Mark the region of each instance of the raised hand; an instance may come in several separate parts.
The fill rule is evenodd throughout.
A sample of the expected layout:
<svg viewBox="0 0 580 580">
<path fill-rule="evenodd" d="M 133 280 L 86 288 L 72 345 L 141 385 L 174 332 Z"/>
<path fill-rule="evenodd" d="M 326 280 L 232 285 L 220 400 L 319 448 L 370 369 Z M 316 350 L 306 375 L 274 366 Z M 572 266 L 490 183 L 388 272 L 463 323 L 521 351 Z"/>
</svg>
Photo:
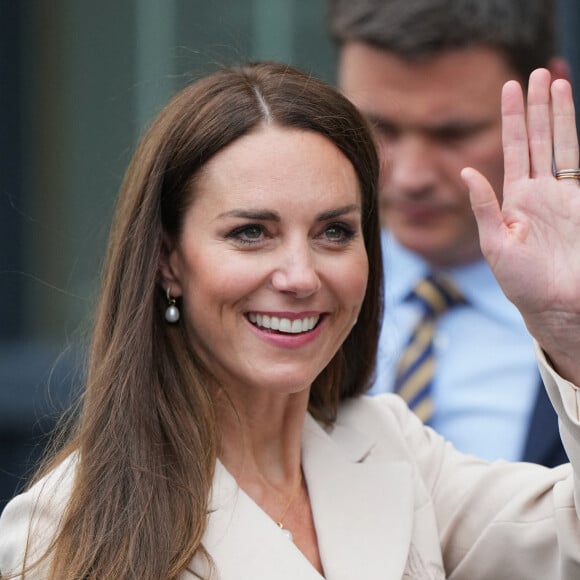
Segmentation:
<svg viewBox="0 0 580 580">
<path fill-rule="evenodd" d="M 556 179 L 553 170 L 579 169 L 579 153 L 571 86 L 563 79 L 552 82 L 548 70 L 538 69 L 530 77 L 526 107 L 520 85 L 513 80 L 505 84 L 502 97 L 503 139 L 505 171 L 503 198 L 497 196 L 485 178 L 472 168 L 463 169 L 462 175 L 469 188 L 472 207 L 478 223 L 482 250 L 503 290 L 520 310 L 530 331 L 548 355 L 561 375 L 580 385 L 580 181 L 573 178 Z"/>
</svg>

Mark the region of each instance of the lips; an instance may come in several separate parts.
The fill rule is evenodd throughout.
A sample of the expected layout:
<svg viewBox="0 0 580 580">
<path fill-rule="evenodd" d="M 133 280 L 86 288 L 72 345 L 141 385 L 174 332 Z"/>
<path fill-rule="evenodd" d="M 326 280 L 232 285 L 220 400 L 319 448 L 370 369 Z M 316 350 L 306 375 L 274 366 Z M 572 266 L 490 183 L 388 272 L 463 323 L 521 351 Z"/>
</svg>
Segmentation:
<svg viewBox="0 0 580 580">
<path fill-rule="evenodd" d="M 298 334 L 308 332 L 315 328 L 320 319 L 320 315 L 308 316 L 292 319 L 285 317 L 255 313 L 253 312 L 247 315 L 250 322 L 255 326 L 260 328 L 285 334 Z"/>
</svg>

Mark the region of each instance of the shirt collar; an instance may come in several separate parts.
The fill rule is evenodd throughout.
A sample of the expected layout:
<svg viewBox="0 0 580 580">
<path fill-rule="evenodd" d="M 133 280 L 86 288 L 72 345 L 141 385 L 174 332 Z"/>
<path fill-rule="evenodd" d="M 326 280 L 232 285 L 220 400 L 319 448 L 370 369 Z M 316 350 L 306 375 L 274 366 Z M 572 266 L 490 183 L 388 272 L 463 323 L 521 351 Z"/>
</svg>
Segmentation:
<svg viewBox="0 0 580 580">
<path fill-rule="evenodd" d="M 470 305 L 483 312 L 488 316 L 512 327 L 525 327 L 524 323 L 518 310 L 507 298 L 496 281 L 490 268 L 486 261 L 482 258 L 476 262 L 453 268 L 445 269 L 444 273 L 454 282 Z M 427 262 L 417 255 L 405 248 L 387 231 L 383 227 L 381 239 L 384 265 L 385 287 L 385 299 L 387 306 L 391 304 L 396 305 L 403 302 L 420 279 L 426 276 L 431 270 Z"/>
</svg>

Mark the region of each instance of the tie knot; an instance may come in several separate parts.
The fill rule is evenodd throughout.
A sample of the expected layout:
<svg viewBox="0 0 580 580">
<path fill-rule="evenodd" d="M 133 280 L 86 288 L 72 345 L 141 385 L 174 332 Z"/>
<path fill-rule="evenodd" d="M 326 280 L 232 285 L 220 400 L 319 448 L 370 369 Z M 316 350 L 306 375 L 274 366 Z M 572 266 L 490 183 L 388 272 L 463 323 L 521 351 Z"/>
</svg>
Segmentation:
<svg viewBox="0 0 580 580">
<path fill-rule="evenodd" d="M 444 313 L 450 307 L 465 302 L 460 292 L 450 280 L 444 279 L 430 274 L 419 282 L 413 290 L 412 295 L 420 301 L 424 308 L 427 314 L 437 317 Z"/>
</svg>

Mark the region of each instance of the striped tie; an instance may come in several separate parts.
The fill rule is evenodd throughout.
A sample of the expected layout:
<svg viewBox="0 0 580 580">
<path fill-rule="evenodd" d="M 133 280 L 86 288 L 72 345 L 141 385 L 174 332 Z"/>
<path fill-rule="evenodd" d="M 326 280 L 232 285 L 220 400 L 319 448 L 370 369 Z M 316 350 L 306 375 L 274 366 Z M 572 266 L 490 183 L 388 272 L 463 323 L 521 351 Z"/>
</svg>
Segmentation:
<svg viewBox="0 0 580 580">
<path fill-rule="evenodd" d="M 404 398 L 409 406 L 425 424 L 429 422 L 433 414 L 433 403 L 431 395 L 431 389 L 435 366 L 433 342 L 437 320 L 449 307 L 465 302 L 457 289 L 449 282 L 429 275 L 418 283 L 414 290 L 410 293 L 410 298 L 419 302 L 423 310 L 423 314 L 413 331 L 399 360 L 395 382 L 395 391 Z"/>
</svg>

